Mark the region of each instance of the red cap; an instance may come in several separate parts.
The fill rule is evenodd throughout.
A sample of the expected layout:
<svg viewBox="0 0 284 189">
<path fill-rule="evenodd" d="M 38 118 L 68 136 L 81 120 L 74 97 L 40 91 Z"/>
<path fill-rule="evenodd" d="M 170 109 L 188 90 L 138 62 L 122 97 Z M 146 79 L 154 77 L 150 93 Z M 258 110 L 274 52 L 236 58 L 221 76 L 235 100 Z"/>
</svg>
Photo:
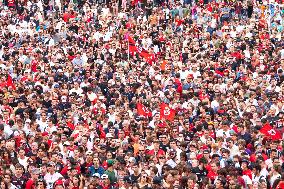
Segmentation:
<svg viewBox="0 0 284 189">
<path fill-rule="evenodd" d="M 193 78 L 193 74 L 188 74 L 187 78 L 188 77 L 189 78 Z"/>
<path fill-rule="evenodd" d="M 47 133 L 46 131 L 42 133 L 43 138 L 44 136 L 48 136 L 48 131 Z"/>
<path fill-rule="evenodd" d="M 208 146 L 206 145 L 204 145 L 200 148 L 203 150 L 209 149 L 208 148 Z"/>
<path fill-rule="evenodd" d="M 57 180 L 55 183 L 55 185 L 63 185 L 64 184 L 62 180 Z"/>
<path fill-rule="evenodd" d="M 157 154 L 157 157 L 164 156 L 165 154 L 166 153 L 162 150 L 159 150 Z"/>
<path fill-rule="evenodd" d="M 196 160 L 200 160 L 203 156 L 203 154 L 198 154 L 196 158 L 198 159 Z"/>
</svg>

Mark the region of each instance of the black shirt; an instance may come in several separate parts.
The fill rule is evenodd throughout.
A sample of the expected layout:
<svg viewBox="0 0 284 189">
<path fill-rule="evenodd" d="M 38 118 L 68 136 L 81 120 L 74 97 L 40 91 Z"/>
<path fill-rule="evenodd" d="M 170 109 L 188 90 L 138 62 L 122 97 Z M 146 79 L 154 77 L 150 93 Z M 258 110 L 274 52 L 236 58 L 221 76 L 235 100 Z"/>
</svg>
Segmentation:
<svg viewBox="0 0 284 189">
<path fill-rule="evenodd" d="M 16 186 L 16 187 L 20 189 L 24 189 L 25 188 L 26 178 L 23 176 L 19 177 L 19 178 L 15 176 L 13 176 L 12 179 L 12 184 Z"/>
<path fill-rule="evenodd" d="M 138 183 L 139 177 L 140 179 L 141 174 L 140 174 L 136 176 L 133 174 L 131 175 L 130 176 L 132 183 Z"/>
</svg>

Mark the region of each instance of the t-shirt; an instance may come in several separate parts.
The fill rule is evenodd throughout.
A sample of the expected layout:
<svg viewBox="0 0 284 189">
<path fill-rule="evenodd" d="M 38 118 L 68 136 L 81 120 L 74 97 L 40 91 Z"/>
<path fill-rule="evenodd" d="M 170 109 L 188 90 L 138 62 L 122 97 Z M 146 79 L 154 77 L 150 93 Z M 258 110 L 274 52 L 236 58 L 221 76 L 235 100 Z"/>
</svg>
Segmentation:
<svg viewBox="0 0 284 189">
<path fill-rule="evenodd" d="M 57 181 L 60 177 L 64 178 L 63 177 L 60 173 L 55 172 L 57 173 L 52 174 L 48 173 L 44 176 L 44 180 L 45 180 L 47 184 L 47 188 L 50 189 L 52 188 L 55 181 Z"/>
<path fill-rule="evenodd" d="M 105 174 L 107 174 L 110 181 L 110 184 L 114 184 L 117 180 L 116 176 L 114 171 L 111 171 L 107 170 L 106 169 Z"/>
<path fill-rule="evenodd" d="M 19 177 L 19 178 L 15 176 L 13 176 L 12 179 L 12 184 L 18 188 L 21 189 L 25 188 L 24 187 L 26 182 L 26 178 L 23 176 Z"/>
</svg>

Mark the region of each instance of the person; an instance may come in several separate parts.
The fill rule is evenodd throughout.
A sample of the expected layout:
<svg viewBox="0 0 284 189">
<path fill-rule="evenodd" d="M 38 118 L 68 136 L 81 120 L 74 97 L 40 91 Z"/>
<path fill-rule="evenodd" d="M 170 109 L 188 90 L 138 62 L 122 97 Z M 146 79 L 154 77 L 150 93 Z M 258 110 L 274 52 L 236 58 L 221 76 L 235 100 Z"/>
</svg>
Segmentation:
<svg viewBox="0 0 284 189">
<path fill-rule="evenodd" d="M 48 162 L 47 168 L 47 172 L 45 176 L 44 175 L 44 179 L 47 185 L 47 188 L 52 188 L 54 183 L 60 178 L 64 178 L 63 177 L 60 173 L 56 172 L 55 168 L 55 164 L 54 162 L 50 162 L 49 164 Z"/>
<path fill-rule="evenodd" d="M 36 183 L 38 179 L 40 172 L 40 170 L 38 169 L 33 169 L 31 173 L 31 177 L 26 183 L 26 189 L 32 189 L 36 188 Z"/>
<path fill-rule="evenodd" d="M 269 1 L 231 1 L 147 0 L 95 1 L 91 0 L 53 1 L 11 0 L 0 2 L 0 181 L 4 181 L 10 188 L 182 188 L 274 188 L 282 186 L 284 164 L 283 139 L 284 84 L 283 2 L 279 0 Z"/>
</svg>

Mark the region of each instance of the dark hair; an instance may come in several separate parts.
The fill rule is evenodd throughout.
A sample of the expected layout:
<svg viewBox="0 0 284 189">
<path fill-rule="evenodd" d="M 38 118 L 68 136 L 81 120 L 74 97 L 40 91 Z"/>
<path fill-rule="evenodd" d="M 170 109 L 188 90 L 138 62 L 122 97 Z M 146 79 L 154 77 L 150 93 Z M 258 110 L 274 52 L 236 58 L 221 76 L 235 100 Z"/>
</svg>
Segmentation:
<svg viewBox="0 0 284 189">
<path fill-rule="evenodd" d="M 43 183 L 45 189 L 47 185 L 45 181 L 46 180 L 40 179 L 38 181 L 37 179 L 36 186 L 38 186 L 38 183 L 41 182 Z"/>
</svg>

